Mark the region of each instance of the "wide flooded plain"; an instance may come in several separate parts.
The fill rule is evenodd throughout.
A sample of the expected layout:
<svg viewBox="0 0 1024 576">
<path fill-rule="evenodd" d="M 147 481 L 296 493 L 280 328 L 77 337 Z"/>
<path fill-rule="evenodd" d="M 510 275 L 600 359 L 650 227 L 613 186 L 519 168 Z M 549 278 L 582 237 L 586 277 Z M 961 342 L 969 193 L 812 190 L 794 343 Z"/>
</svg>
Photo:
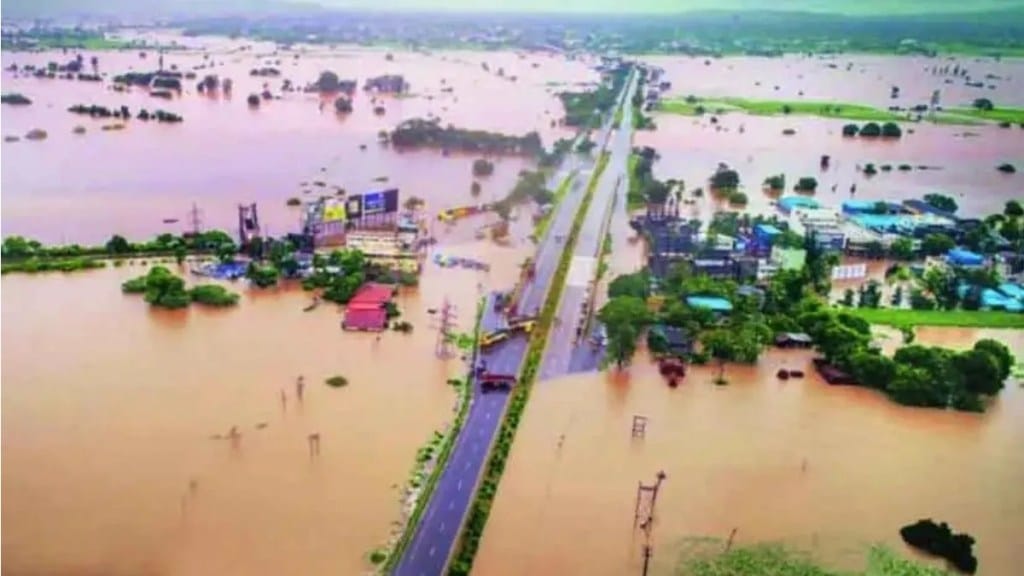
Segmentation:
<svg viewBox="0 0 1024 576">
<path fill-rule="evenodd" d="M 460 330 L 471 329 L 478 287 L 507 285 L 515 278 L 521 250 L 470 243 L 451 248 L 451 253 L 496 262 L 489 274 L 428 265 L 422 287 L 398 298 L 403 317 L 415 326 L 413 335 L 343 333 L 333 304 L 302 312 L 311 297 L 297 288 L 246 293 L 237 309 L 210 311 L 197 308 L 174 312 L 150 310 L 139 296 L 120 294 L 119 282 L 145 271 L 141 265 L 71 275 L 5 276 L 2 281 L 3 317 L 2 409 L 4 574 L 283 574 L 355 574 L 367 569 L 366 553 L 385 542 L 402 512 L 401 496 L 418 448 L 449 422 L 456 395 L 446 379 L 464 374 L 462 361 L 435 359 L 436 323 L 429 311 L 450 297 L 458 306 Z M 337 373 L 349 378 L 347 388 L 326 387 L 324 379 Z M 321 434 L 321 455 L 311 458 L 306 436 Z M 307 380 L 302 402 L 296 396 L 295 381 L 299 374 Z M 234 425 L 240 433 L 237 443 L 223 438 Z"/>
<path fill-rule="evenodd" d="M 1012 381 L 984 415 L 900 407 L 868 389 L 828 387 L 810 368 L 810 353 L 772 350 L 754 367 L 728 366 L 728 387 L 712 384 L 718 368 L 693 368 L 679 388 L 670 389 L 646 359 L 623 374 L 613 372 L 541 382 L 534 390 L 506 470 L 474 570 L 489 575 L 532 573 L 616 575 L 640 572 L 643 537 L 633 526 L 637 483 L 652 484 L 658 471 L 668 474 L 657 499 L 653 574 L 671 574 L 686 551 L 706 536 L 726 541 L 734 529 L 736 542 L 780 541 L 805 549 L 830 565 L 851 569 L 862 567 L 868 545 L 881 541 L 903 551 L 898 528 L 919 518 L 934 517 L 975 536 L 980 573 L 1009 576 L 1019 572 L 1019 534 L 1024 528 L 1024 496 L 1018 488 L 1024 480 L 1024 389 Z M 920 342 L 962 348 L 980 337 L 997 337 L 1018 354 L 1024 352 L 1024 333 L 926 329 L 919 332 Z M 773 375 L 780 366 L 805 369 L 807 378 L 782 382 Z M 645 439 L 631 437 L 633 415 L 649 417 Z"/>
<path fill-rule="evenodd" d="M 125 93 L 113 92 L 106 83 L 40 79 L 3 71 L 4 92 L 20 92 L 34 101 L 29 107 L 2 106 L 3 134 L 23 136 L 36 127 L 49 133 L 44 141 L 3 142 L 4 231 L 49 242 L 99 243 L 118 232 L 130 238 L 144 238 L 162 232 L 181 232 L 193 203 L 204 213 L 205 226 L 234 229 L 237 203 L 258 202 L 265 232 L 280 234 L 299 229 L 300 210 L 285 206 L 287 198 L 313 198 L 342 189 L 352 194 L 398 186 L 404 195 L 427 199 L 429 210 L 501 199 L 511 189 L 521 169 L 532 167 L 528 160 L 512 157 L 496 159 L 494 174 L 480 180 L 482 191 L 478 198 L 470 194 L 472 155 L 443 156 L 439 150 L 399 151 L 378 144 L 378 132 L 393 130 L 403 119 L 437 117 L 445 125 L 519 135 L 539 131 L 546 146 L 573 133 L 552 123 L 562 115 L 554 84 L 593 82 L 598 76 L 584 63 L 546 55 L 519 55 L 509 52 L 389 53 L 382 49 L 297 47 L 289 52 L 261 44 L 196 39 L 197 46 L 164 54 L 164 67 L 196 72 L 198 80 L 185 80 L 183 94 L 167 102 L 137 88 Z M 357 89 L 352 114 L 337 115 L 332 99 L 301 92 L 281 92 L 284 79 L 299 89 L 316 81 L 322 71 L 334 71 L 342 79 L 364 80 L 383 74 L 404 74 L 411 91 L 404 97 L 374 96 Z M 184 117 L 184 123 L 171 125 L 129 120 L 124 130 L 102 131 L 102 126 L 117 122 L 74 115 L 66 110 L 76 104 L 129 107 L 134 116 L 140 108 L 169 110 Z M 157 69 L 157 52 L 83 52 L 87 72 L 91 56 L 97 55 L 99 72 L 109 75 Z M 2 66 L 68 62 L 74 54 L 3 52 Z M 198 94 L 196 84 L 207 73 L 234 80 L 231 94 Z M 246 104 L 247 95 L 269 89 L 274 98 L 253 109 Z M 277 67 L 282 75 L 273 78 L 250 76 L 251 68 Z M 75 126 L 86 127 L 86 134 L 73 134 Z"/>
<path fill-rule="evenodd" d="M 822 205 L 837 207 L 847 199 L 899 201 L 938 192 L 955 197 L 964 216 L 984 216 L 1001 210 L 1006 200 L 1022 196 L 1020 174 L 1005 174 L 995 170 L 1001 163 L 1024 164 L 1024 131 L 1020 127 L 1002 128 L 995 125 L 962 126 L 904 122 L 901 139 L 843 138 L 842 126 L 852 121 L 801 116 L 761 117 L 737 113 L 691 117 L 655 112 L 656 132 L 638 131 L 634 144 L 654 147 L 662 156 L 653 169 L 658 179 L 683 179 L 688 190 L 704 187 L 720 162 L 738 171 L 750 212 L 770 212 L 777 195 L 761 191 L 765 178 L 781 173 L 787 177 L 787 195 L 800 177 L 810 176 L 819 181 L 815 197 Z M 665 68 L 665 79 L 673 84 L 665 97 L 678 99 L 692 94 L 703 98 L 728 97 L 774 100 L 842 102 L 873 105 L 883 109 L 892 105 L 911 106 L 928 102 L 933 90 L 939 90 L 945 106 L 970 106 L 974 98 L 989 98 L 999 106 L 1024 106 L 1024 60 L 958 60 L 978 77 L 997 76 L 992 90 L 965 87 L 962 79 L 950 84 L 929 72 L 932 66 L 956 65 L 952 60 L 900 57 L 846 57 L 830 59 L 789 56 L 782 58 L 728 58 L 719 60 L 649 57 L 644 61 Z M 705 195 L 683 209 L 706 221 L 722 203 Z M 890 99 L 891 86 L 901 86 L 901 98 Z M 871 177 L 862 171 L 869 162 L 879 170 Z M 827 168 L 821 166 L 821 156 L 830 156 Z M 912 170 L 898 169 L 905 164 Z"/>
</svg>

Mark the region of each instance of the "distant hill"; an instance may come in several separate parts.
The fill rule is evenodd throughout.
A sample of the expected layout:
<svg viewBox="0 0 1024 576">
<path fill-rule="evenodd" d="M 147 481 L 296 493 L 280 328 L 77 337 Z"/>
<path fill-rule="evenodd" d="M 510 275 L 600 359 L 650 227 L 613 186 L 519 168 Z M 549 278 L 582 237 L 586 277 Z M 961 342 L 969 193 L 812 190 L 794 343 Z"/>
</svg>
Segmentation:
<svg viewBox="0 0 1024 576">
<path fill-rule="evenodd" d="M 260 15 L 322 8 L 334 10 L 481 12 L 548 12 L 626 14 L 661 13 L 684 14 L 688 12 L 713 10 L 744 14 L 761 11 L 786 12 L 808 12 L 852 16 L 887 16 L 910 15 L 921 17 L 937 14 L 962 14 L 1014 10 L 1024 19 L 1024 0 L 705 0 L 564 0 L 560 3 L 544 0 L 4 0 L 0 6 L 3 19 L 56 18 L 95 16 L 121 16 L 127 18 L 158 18 L 202 17 L 224 15 Z"/>
</svg>

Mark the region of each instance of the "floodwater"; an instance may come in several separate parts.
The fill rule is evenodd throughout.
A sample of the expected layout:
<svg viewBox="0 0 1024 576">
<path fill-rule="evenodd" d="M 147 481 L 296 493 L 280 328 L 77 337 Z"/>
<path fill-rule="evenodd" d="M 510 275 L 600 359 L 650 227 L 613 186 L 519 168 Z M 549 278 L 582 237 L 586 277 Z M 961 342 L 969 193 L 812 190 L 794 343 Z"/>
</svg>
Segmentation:
<svg viewBox="0 0 1024 576">
<path fill-rule="evenodd" d="M 853 55 L 823 56 L 787 55 L 779 58 L 735 57 L 708 59 L 702 57 L 646 56 L 641 60 L 665 69 L 665 80 L 672 82 L 671 95 L 682 97 L 692 94 L 701 97 L 743 97 L 752 99 L 826 101 L 861 103 L 884 108 L 895 105 L 907 108 L 919 104 L 928 104 L 934 90 L 940 90 L 940 104 L 946 107 L 970 106 L 975 98 L 989 98 L 998 106 L 1024 106 L 1024 59 L 1001 59 L 967 57 L 941 58 Z M 985 82 L 984 88 L 967 87 L 963 78 L 955 79 L 951 75 L 932 75 L 931 67 L 965 67 L 972 80 Z M 891 98 L 892 86 L 900 87 L 899 98 Z M 954 80 L 945 84 L 947 78 Z"/>
<path fill-rule="evenodd" d="M 896 201 L 938 192 L 954 196 L 963 215 L 982 216 L 1001 210 L 1006 200 L 1022 197 L 1020 175 L 1006 175 L 994 169 L 1005 161 L 1020 166 L 1024 159 L 1024 130 L 994 126 L 961 126 L 903 123 L 904 135 L 900 140 L 843 138 L 840 131 L 846 120 L 805 117 L 757 117 L 733 112 L 719 116 L 713 125 L 710 115 L 698 118 L 656 113 L 657 131 L 636 133 L 635 144 L 654 147 L 661 155 L 654 174 L 661 179 L 684 179 L 688 190 L 703 186 L 721 161 L 738 171 L 752 212 L 771 212 L 771 202 L 778 197 L 762 191 L 762 183 L 767 176 L 783 173 L 790 189 L 800 177 L 811 176 L 819 180 L 816 199 L 830 207 L 850 198 Z M 968 105 L 975 97 L 988 97 L 999 105 L 1016 106 L 1024 105 L 1024 60 L 968 62 L 967 67 L 1009 79 L 996 82 L 996 91 L 944 85 L 941 77 L 934 77 L 923 68 L 942 61 L 918 58 L 868 57 L 842 58 L 857 63 L 851 71 L 827 68 L 827 62 L 814 58 L 787 57 L 776 59 L 754 58 L 726 58 L 704 66 L 703 59 L 677 58 L 644 58 L 666 69 L 666 79 L 673 83 L 671 96 L 738 97 L 864 103 L 882 107 L 926 103 L 933 89 L 941 88 L 946 106 Z M 706 196 L 683 209 L 706 221 L 721 202 Z M 858 169 L 869 163 L 891 165 L 892 170 L 867 177 Z M 894 84 L 901 86 L 904 100 L 890 101 L 889 90 Z M 819 168 L 822 154 L 832 157 L 827 171 Z M 915 170 L 901 173 L 899 164 L 910 164 Z M 782 135 L 784 129 L 795 129 L 793 136 Z M 778 92 L 773 91 L 773 81 L 781 86 Z"/>
<path fill-rule="evenodd" d="M 257 201 L 265 231 L 276 235 L 299 228 L 300 209 L 285 207 L 287 198 L 333 194 L 338 186 L 352 193 L 399 186 L 404 198 L 413 195 L 426 199 L 430 210 L 500 199 L 511 189 L 520 170 L 531 166 L 522 158 L 499 158 L 493 175 L 480 179 L 483 190 L 478 199 L 470 195 L 472 155 L 444 156 L 438 151 L 399 152 L 377 144 L 378 131 L 392 129 L 404 119 L 435 115 L 446 125 L 522 135 L 535 129 L 547 145 L 571 132 L 550 123 L 562 114 L 552 83 L 595 81 L 597 75 L 585 63 L 552 56 L 498 52 L 394 53 L 390 62 L 384 49 L 303 47 L 275 53 L 272 45 L 213 39 L 188 39 L 164 35 L 185 42 L 189 48 L 165 54 L 164 67 L 215 75 L 235 81 L 231 97 L 198 95 L 194 81 L 185 81 L 184 95 L 168 101 L 152 98 L 140 89 L 118 94 L 102 83 L 39 79 L 3 72 L 4 92 L 20 92 L 34 101 L 30 107 L 2 106 L 3 135 L 23 135 L 34 127 L 48 131 L 47 140 L 2 143 L 3 228 L 6 234 L 22 234 L 48 242 L 100 243 L 116 231 L 130 238 L 145 238 L 157 233 L 184 231 L 193 202 L 203 213 L 205 226 L 233 230 L 237 223 L 235 204 Z M 358 90 L 352 115 L 338 116 L 330 99 L 322 107 L 319 95 L 280 92 L 284 78 L 299 88 L 315 81 L 324 69 L 360 81 L 385 73 L 402 73 L 411 85 L 411 96 L 378 98 L 387 113 L 375 116 L 371 96 Z M 160 108 L 183 115 L 184 122 L 173 126 L 131 120 L 123 131 L 101 131 L 102 126 L 113 122 L 74 115 L 65 110 L 76 103 L 155 109 Z M 87 70 L 92 54 L 99 57 L 99 71 L 111 77 L 122 72 L 156 70 L 157 53 L 83 52 Z M 3 52 L 2 67 L 70 60 L 74 54 Z M 265 82 L 276 98 L 253 110 L 246 105 L 246 95 L 261 91 Z M 249 69 L 273 65 L 283 72 L 279 78 L 251 77 Z M 77 124 L 88 128 L 84 136 L 71 133 Z M 175 217 L 180 223 L 161 223 Z"/>
<path fill-rule="evenodd" d="M 903 525 L 929 516 L 975 536 L 981 573 L 1008 576 L 1019 573 L 1019 536 L 1024 526 L 1024 388 L 1012 381 L 984 415 L 904 408 L 867 389 L 828 387 L 810 368 L 810 353 L 771 350 L 756 367 L 728 366 L 726 387 L 712 385 L 717 367 L 693 368 L 679 389 L 669 389 L 649 361 L 641 360 L 626 374 L 583 375 L 542 383 L 534 390 L 506 470 L 475 566 L 477 573 L 493 575 L 532 573 L 615 575 L 640 573 L 643 536 L 633 528 L 637 483 L 652 484 L 658 471 L 668 474 L 657 499 L 652 574 L 669 574 L 702 537 L 726 540 L 734 529 L 737 543 L 777 540 L 809 551 L 825 562 L 847 570 L 861 568 L 868 545 L 881 541 L 906 552 L 897 531 Z M 922 329 L 918 341 L 964 348 L 980 337 L 998 337 L 1019 355 L 1024 353 L 1024 332 Z M 807 378 L 782 382 L 773 375 L 780 366 L 805 369 Z M 648 416 L 645 439 L 631 438 L 633 415 Z"/>
<path fill-rule="evenodd" d="M 428 308 L 439 308 L 446 296 L 458 307 L 458 327 L 467 331 L 472 325 L 478 287 L 511 285 L 523 249 L 473 243 L 445 248 L 451 253 L 493 262 L 491 273 L 427 266 L 421 288 L 398 298 L 403 317 L 415 326 L 414 334 L 384 333 L 379 343 L 372 334 L 341 332 L 338 309 L 328 304 L 305 314 L 310 296 L 297 289 L 246 293 L 236 310 L 151 311 L 139 296 L 120 294 L 119 282 L 145 271 L 141 265 L 74 274 L 14 275 L 3 276 L 2 506 L 4 574 L 253 574 L 355 574 L 367 569 L 366 553 L 385 543 L 402 513 L 401 495 L 418 447 L 450 421 L 456 396 L 446 380 L 463 372 L 464 364 L 456 359 L 444 363 L 433 356 L 437 334 Z M 310 458 L 306 435 L 321 434 L 321 455 Z M 333 373 L 348 377 L 348 387 L 332 389 L 322 382 Z M 241 432 L 238 446 L 210 436 L 227 434 L 233 425 Z M 303 403 L 298 401 L 293 383 L 301 373 L 306 381 Z"/>
</svg>

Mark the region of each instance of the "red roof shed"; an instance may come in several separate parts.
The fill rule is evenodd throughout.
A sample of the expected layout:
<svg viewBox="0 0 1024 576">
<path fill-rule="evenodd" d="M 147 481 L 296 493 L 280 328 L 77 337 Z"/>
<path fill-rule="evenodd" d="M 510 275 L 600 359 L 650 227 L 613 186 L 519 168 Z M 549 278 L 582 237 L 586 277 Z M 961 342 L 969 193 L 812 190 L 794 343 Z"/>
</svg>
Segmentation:
<svg viewBox="0 0 1024 576">
<path fill-rule="evenodd" d="M 385 328 L 387 321 L 387 312 L 382 308 L 359 308 L 346 310 L 345 317 L 343 321 L 342 327 L 347 330 L 381 331 Z"/>
</svg>

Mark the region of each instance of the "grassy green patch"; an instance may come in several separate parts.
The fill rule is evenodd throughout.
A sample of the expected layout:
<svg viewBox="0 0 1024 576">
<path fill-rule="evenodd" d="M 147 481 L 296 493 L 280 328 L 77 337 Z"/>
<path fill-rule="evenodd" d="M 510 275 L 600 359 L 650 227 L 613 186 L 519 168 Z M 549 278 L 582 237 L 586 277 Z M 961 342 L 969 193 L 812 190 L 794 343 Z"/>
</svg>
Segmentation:
<svg viewBox="0 0 1024 576">
<path fill-rule="evenodd" d="M 948 114 L 963 116 L 995 122 L 1008 122 L 1016 124 L 1024 123 L 1024 108 L 1004 108 L 1000 107 L 992 110 L 982 110 L 974 108 L 948 108 L 943 111 Z"/>
<path fill-rule="evenodd" d="M 339 375 L 335 375 L 325 379 L 325 383 L 329 386 L 337 388 L 344 387 L 348 385 L 348 380 L 343 376 Z"/>
<path fill-rule="evenodd" d="M 668 100 L 661 103 L 659 109 L 666 112 L 688 115 L 697 115 L 701 113 L 714 113 L 739 111 L 754 115 L 766 116 L 787 115 L 816 116 L 830 118 L 871 121 L 902 121 L 907 119 L 906 114 L 887 111 L 869 106 L 849 103 L 810 101 L 755 100 L 742 98 L 727 97 L 710 100 L 692 99 L 688 100 Z"/>
<path fill-rule="evenodd" d="M 623 116 L 623 108 L 619 107 L 616 111 L 614 116 L 613 123 L 613 127 L 616 129 L 620 128 L 622 122 Z"/>
<path fill-rule="evenodd" d="M 846 311 L 871 323 L 900 327 L 937 326 L 987 328 L 1010 328 L 1019 329 L 1024 328 L 1024 314 L 999 311 L 925 310 L 852 308 Z"/>
<path fill-rule="evenodd" d="M 560 203 L 564 198 L 577 175 L 577 171 L 573 171 L 562 181 L 554 193 L 551 210 L 540 219 L 536 226 L 534 236 L 538 241 L 545 236 L 550 225 L 554 213 Z"/>
</svg>

